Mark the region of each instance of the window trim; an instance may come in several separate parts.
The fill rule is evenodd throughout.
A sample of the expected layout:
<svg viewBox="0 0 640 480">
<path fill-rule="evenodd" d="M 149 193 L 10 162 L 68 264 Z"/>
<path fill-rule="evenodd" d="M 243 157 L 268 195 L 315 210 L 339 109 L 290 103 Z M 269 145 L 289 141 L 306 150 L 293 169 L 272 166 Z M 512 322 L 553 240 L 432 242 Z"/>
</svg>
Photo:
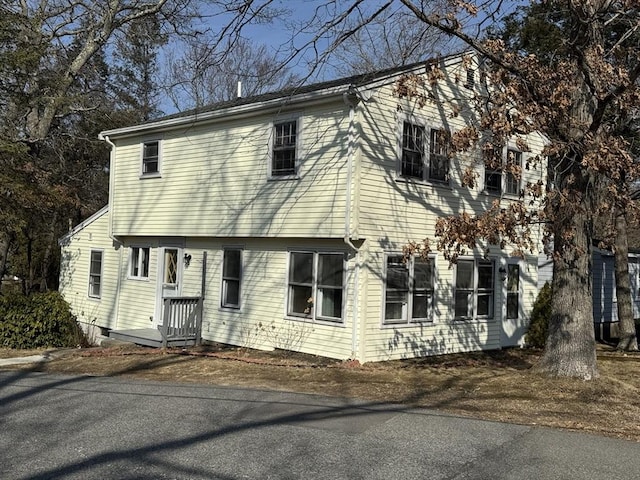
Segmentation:
<svg viewBox="0 0 640 480">
<path fill-rule="evenodd" d="M 434 151 L 433 139 L 436 132 L 445 132 L 450 138 L 451 132 L 443 126 L 429 123 L 424 120 L 408 115 L 404 115 L 399 120 L 397 144 L 396 179 L 400 181 L 409 181 L 431 185 L 442 186 L 450 186 L 451 178 L 451 160 L 447 154 L 447 165 L 445 179 L 443 180 L 431 176 L 432 166 L 432 158 L 434 155 L 443 156 Z M 404 142 L 405 134 L 405 125 L 410 125 L 422 129 L 423 135 L 423 142 L 421 155 L 422 167 L 422 176 L 403 175 Z"/>
<path fill-rule="evenodd" d="M 428 261 L 431 266 L 431 289 L 426 291 L 431 291 L 431 303 L 427 317 L 414 319 L 413 315 L 414 299 L 416 294 L 415 285 L 415 268 L 416 260 L 421 260 L 418 256 L 412 256 L 409 260 L 409 265 L 407 271 L 407 287 L 406 318 L 389 320 L 386 318 L 387 308 L 387 298 L 389 290 L 387 286 L 389 267 L 389 259 L 396 257 L 403 257 L 402 253 L 389 252 L 384 255 L 384 269 L 382 303 L 382 317 L 381 324 L 383 328 L 412 326 L 429 323 L 434 323 L 437 298 L 437 280 L 438 276 L 437 267 L 437 256 L 434 254 L 428 256 Z"/>
<path fill-rule="evenodd" d="M 90 249 L 89 262 L 88 292 L 87 293 L 89 298 L 98 300 L 101 299 L 102 293 L 103 282 L 104 260 L 104 249 Z M 100 253 L 100 271 L 98 274 L 92 273 L 93 257 L 94 253 Z M 99 290 L 98 294 L 92 294 L 92 278 L 97 276 L 99 279 Z"/>
<path fill-rule="evenodd" d="M 268 159 L 268 179 L 276 181 L 285 180 L 299 179 L 302 154 L 302 131 L 303 127 L 302 116 L 298 113 L 275 117 L 269 124 Z M 295 122 L 296 126 L 295 158 L 294 169 L 294 173 L 285 174 L 281 175 L 273 174 L 273 170 L 275 142 L 275 135 L 277 126 Z"/>
<path fill-rule="evenodd" d="M 220 308 L 224 310 L 228 310 L 237 311 L 242 309 L 242 284 L 244 269 L 244 248 L 241 246 L 224 246 L 222 249 L 222 257 L 220 277 L 221 278 L 220 291 Z M 226 254 L 231 251 L 235 251 L 239 252 L 238 278 L 225 275 L 225 262 Z M 229 281 L 236 281 L 238 284 L 238 303 L 234 304 L 227 301 L 227 294 L 228 290 L 227 286 Z"/>
<path fill-rule="evenodd" d="M 162 138 L 155 137 L 151 137 L 145 139 L 141 141 L 140 146 L 140 166 L 139 177 L 140 179 L 153 178 L 157 178 L 162 176 L 163 144 Z M 156 141 L 158 145 L 157 164 L 157 171 L 149 172 L 145 172 L 145 147 L 147 144 L 156 143 Z"/>
<path fill-rule="evenodd" d="M 488 169 L 485 162 L 484 166 L 483 187 L 482 191 L 486 194 L 500 197 L 511 198 L 518 198 L 522 190 L 523 180 L 523 176 L 521 172 L 520 179 L 515 179 L 515 176 L 504 170 L 509 160 L 509 153 L 513 151 L 517 158 L 519 155 L 519 166 L 522 173 L 523 171 L 524 152 L 517 148 L 512 146 L 508 146 L 503 149 L 503 153 L 501 159 L 501 167 Z M 487 174 L 489 173 L 500 176 L 499 190 L 491 190 L 487 189 Z M 507 192 L 508 179 L 511 175 L 517 182 L 517 192 Z"/>
<path fill-rule="evenodd" d="M 286 279 L 285 282 L 286 287 L 284 311 L 284 315 L 286 319 L 305 321 L 330 325 L 337 325 L 344 326 L 346 321 L 347 285 L 347 264 L 348 260 L 346 252 L 339 250 L 294 248 L 287 251 Z M 324 255 L 340 256 L 342 260 L 341 299 L 340 318 L 320 315 L 319 310 L 321 307 L 319 288 L 321 288 L 319 278 L 319 258 Z M 313 255 L 311 286 L 311 299 L 310 312 L 306 314 L 300 313 L 292 312 L 291 277 L 292 255 L 296 253 Z M 302 285 L 300 282 L 294 285 Z"/>
<path fill-rule="evenodd" d="M 496 276 L 497 268 L 497 260 L 491 257 L 487 259 L 478 255 L 477 257 L 463 257 L 459 258 L 454 268 L 454 275 L 452 284 L 453 288 L 452 305 L 451 303 L 452 317 L 455 321 L 491 321 L 496 319 L 496 298 L 498 285 Z M 479 276 L 478 273 L 478 267 L 480 263 L 490 263 L 492 268 L 492 273 L 491 277 L 492 281 L 490 289 L 483 289 L 484 293 L 491 291 L 491 311 L 489 315 L 478 315 L 478 297 L 480 292 L 478 285 Z M 467 315 L 456 315 L 456 301 L 458 290 L 471 290 L 472 300 L 471 316 Z M 458 288 L 458 268 L 460 262 L 473 262 L 473 271 L 472 288 Z"/>
<path fill-rule="evenodd" d="M 143 245 L 131 245 L 129 248 L 129 260 L 127 278 L 132 280 L 145 281 L 149 281 L 151 251 L 151 247 Z M 134 250 L 148 250 L 147 258 L 147 262 L 146 267 L 147 267 L 146 276 L 142 275 L 133 275 L 133 264 Z M 138 266 L 137 264 L 138 271 L 143 270 L 144 264 L 142 257 L 138 253 L 137 260 Z"/>
</svg>

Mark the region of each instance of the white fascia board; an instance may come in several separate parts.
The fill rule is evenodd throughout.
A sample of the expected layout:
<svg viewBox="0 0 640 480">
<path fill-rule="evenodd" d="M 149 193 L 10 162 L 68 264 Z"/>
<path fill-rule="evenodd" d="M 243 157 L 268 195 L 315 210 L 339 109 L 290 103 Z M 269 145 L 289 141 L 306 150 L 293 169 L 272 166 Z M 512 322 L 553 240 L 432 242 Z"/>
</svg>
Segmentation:
<svg viewBox="0 0 640 480">
<path fill-rule="evenodd" d="M 252 103 L 184 116 L 177 117 L 141 125 L 137 125 L 100 132 L 99 138 L 109 137 L 114 138 L 120 138 L 155 131 L 165 131 L 196 123 L 204 123 L 218 121 L 230 117 L 236 118 L 249 115 L 265 110 L 282 108 L 303 103 L 311 105 L 323 102 L 333 97 L 340 98 L 345 92 L 349 92 L 352 84 L 343 84 L 335 87 L 287 97 L 279 97 L 265 101 Z"/>
<path fill-rule="evenodd" d="M 108 212 L 109 208 L 109 205 L 106 205 L 98 211 L 83 221 L 68 232 L 64 235 L 58 239 L 58 244 L 61 246 L 69 239 L 80 231 Z"/>
</svg>

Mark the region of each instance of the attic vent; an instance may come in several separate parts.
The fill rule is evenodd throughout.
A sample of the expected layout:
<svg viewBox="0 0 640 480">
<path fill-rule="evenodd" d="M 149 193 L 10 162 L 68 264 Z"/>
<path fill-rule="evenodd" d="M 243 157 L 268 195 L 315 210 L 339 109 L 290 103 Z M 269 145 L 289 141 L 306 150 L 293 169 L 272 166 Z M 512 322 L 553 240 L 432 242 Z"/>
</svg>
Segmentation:
<svg viewBox="0 0 640 480">
<path fill-rule="evenodd" d="M 474 87 L 475 83 L 475 73 L 474 69 L 470 68 L 467 68 L 466 75 L 466 81 L 464 85 L 465 87 L 470 89 Z"/>
</svg>

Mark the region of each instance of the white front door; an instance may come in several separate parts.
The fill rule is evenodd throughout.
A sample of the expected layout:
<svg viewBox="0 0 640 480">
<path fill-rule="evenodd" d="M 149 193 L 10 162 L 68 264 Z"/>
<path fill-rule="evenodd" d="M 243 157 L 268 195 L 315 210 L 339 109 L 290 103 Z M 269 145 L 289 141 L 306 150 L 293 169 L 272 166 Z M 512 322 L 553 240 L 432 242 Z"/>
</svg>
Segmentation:
<svg viewBox="0 0 640 480">
<path fill-rule="evenodd" d="M 182 249 L 178 247 L 159 247 L 158 280 L 156 314 L 156 325 L 161 326 L 163 321 L 164 303 L 165 298 L 177 297 L 181 295 L 182 279 L 182 274 L 183 270 L 181 261 Z"/>
</svg>

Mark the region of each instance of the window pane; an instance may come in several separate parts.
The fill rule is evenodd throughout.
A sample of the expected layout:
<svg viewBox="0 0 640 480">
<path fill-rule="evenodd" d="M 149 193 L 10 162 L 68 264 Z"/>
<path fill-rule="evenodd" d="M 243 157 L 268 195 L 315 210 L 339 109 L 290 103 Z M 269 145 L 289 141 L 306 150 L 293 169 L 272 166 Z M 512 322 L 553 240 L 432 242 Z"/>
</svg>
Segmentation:
<svg viewBox="0 0 640 480">
<path fill-rule="evenodd" d="M 403 258 L 399 256 L 388 257 L 387 262 L 387 272 L 386 285 L 387 289 L 402 290 L 408 290 L 409 278 L 408 266 L 403 262 Z"/>
<path fill-rule="evenodd" d="M 457 290 L 455 296 L 455 304 L 454 308 L 455 312 L 455 317 L 471 317 L 471 304 L 470 300 L 473 293 L 468 291 L 463 291 Z"/>
<path fill-rule="evenodd" d="M 416 259 L 414 262 L 414 290 L 433 290 L 433 273 L 432 263 L 423 261 Z"/>
<path fill-rule="evenodd" d="M 340 319 L 342 316 L 342 289 L 324 288 L 319 289 L 319 296 L 321 300 L 320 312 L 320 316 Z"/>
<path fill-rule="evenodd" d="M 100 275 L 101 271 L 102 253 L 103 252 L 96 251 L 92 251 L 91 253 L 90 270 L 90 274 L 95 275 Z"/>
<path fill-rule="evenodd" d="M 241 261 L 241 250 L 230 249 L 228 250 L 224 250 L 223 273 L 223 277 L 228 278 L 240 279 Z"/>
<path fill-rule="evenodd" d="M 507 319 L 517 319 L 519 315 L 518 316 L 519 306 L 519 293 L 507 293 Z"/>
<path fill-rule="evenodd" d="M 480 261 L 478 264 L 478 289 L 493 289 L 493 263 L 489 262 Z"/>
<path fill-rule="evenodd" d="M 165 249 L 164 282 L 166 284 L 170 284 L 175 285 L 177 282 L 178 260 L 178 251 L 175 249 Z"/>
<path fill-rule="evenodd" d="M 478 295 L 477 304 L 477 315 L 485 317 L 493 317 L 493 293 L 483 293 Z"/>
<path fill-rule="evenodd" d="M 447 181 L 449 159 L 448 157 L 449 133 L 443 130 L 432 129 L 431 132 L 430 153 L 429 164 L 429 178 L 433 180 L 442 181 Z"/>
<path fill-rule="evenodd" d="M 402 151 L 401 166 L 401 175 L 420 178 L 423 178 L 424 164 L 423 156 L 424 154 L 424 127 L 404 122 L 403 125 Z"/>
<path fill-rule="evenodd" d="M 385 315 L 385 321 L 399 320 L 400 321 L 406 321 L 406 309 L 408 296 L 407 292 L 401 292 L 395 291 L 395 292 L 386 292 Z"/>
<path fill-rule="evenodd" d="M 431 293 L 417 293 L 413 295 L 412 319 L 425 319 L 429 318 L 429 309 L 431 302 Z"/>
<path fill-rule="evenodd" d="M 159 142 L 157 140 L 152 142 L 147 142 L 143 144 L 143 173 L 153 173 L 158 172 L 159 146 Z"/>
<path fill-rule="evenodd" d="M 140 249 L 138 248 L 132 248 L 131 251 L 131 276 L 135 277 L 139 276 L 139 259 Z"/>
<path fill-rule="evenodd" d="M 319 275 L 318 282 L 319 285 L 326 286 L 342 287 L 343 283 L 343 255 L 336 255 L 320 254 L 318 260 Z"/>
<path fill-rule="evenodd" d="M 240 282 L 236 280 L 224 280 L 223 285 L 223 306 L 239 306 L 239 300 Z"/>
<path fill-rule="evenodd" d="M 310 299 L 312 303 L 312 288 L 309 286 L 290 285 L 289 314 L 308 315 L 312 313 L 311 309 L 312 305 L 309 301 Z"/>
<path fill-rule="evenodd" d="M 306 253 L 292 252 L 291 255 L 290 280 L 291 282 L 311 285 L 313 276 L 313 253 Z"/>
<path fill-rule="evenodd" d="M 274 136 L 272 156 L 271 174 L 274 176 L 291 175 L 296 174 L 296 153 L 297 131 L 297 121 L 292 121 L 274 125 Z"/>
<path fill-rule="evenodd" d="M 474 289 L 473 280 L 474 262 L 471 260 L 459 260 L 457 264 L 456 273 L 456 288 L 465 289 Z"/>
<path fill-rule="evenodd" d="M 517 319 L 519 315 L 519 280 L 520 276 L 519 271 L 519 266 L 514 264 L 508 265 L 507 288 L 507 319 Z"/>
<path fill-rule="evenodd" d="M 140 249 L 142 258 L 141 276 L 146 278 L 147 276 L 148 278 L 149 266 L 149 247 Z"/>
<path fill-rule="evenodd" d="M 489 192 L 498 193 L 501 191 L 501 172 L 497 171 L 485 171 L 485 190 Z"/>
</svg>

